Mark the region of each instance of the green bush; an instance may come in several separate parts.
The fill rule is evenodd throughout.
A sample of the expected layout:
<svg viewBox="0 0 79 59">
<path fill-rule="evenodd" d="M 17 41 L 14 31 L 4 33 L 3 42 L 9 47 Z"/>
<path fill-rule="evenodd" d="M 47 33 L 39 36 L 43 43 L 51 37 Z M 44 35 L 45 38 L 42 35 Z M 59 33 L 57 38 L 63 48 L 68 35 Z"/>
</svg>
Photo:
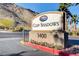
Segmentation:
<svg viewBox="0 0 79 59">
<path fill-rule="evenodd" d="M 77 32 L 78 37 L 79 36 L 79 32 Z"/>
<path fill-rule="evenodd" d="M 71 32 L 69 32 L 69 35 L 73 35 L 73 33 Z"/>
<path fill-rule="evenodd" d="M 63 46 L 59 45 L 55 45 L 55 49 L 61 50 L 62 48 L 63 50 Z"/>
<path fill-rule="evenodd" d="M 77 32 L 73 32 L 75 31 L 72 32 L 75 37 L 77 34 Z"/>
<path fill-rule="evenodd" d="M 33 40 L 29 41 L 32 43 L 33 43 Z"/>
<path fill-rule="evenodd" d="M 31 39 L 31 43 L 44 46 L 51 48 L 55 48 L 56 49 L 61 50 L 63 47 L 59 45 L 50 44 L 46 42 L 39 42 L 32 40 Z"/>
<path fill-rule="evenodd" d="M 13 26 L 14 24 L 14 20 L 7 18 L 3 18 L 5 19 L 0 19 L 0 24 L 4 25 L 5 27 L 9 27 L 8 28 Z"/>
<path fill-rule="evenodd" d="M 55 48 L 54 44 L 48 44 L 49 46 L 47 47 L 51 48 Z"/>
<path fill-rule="evenodd" d="M 40 45 L 40 42 L 37 42 L 38 45 Z"/>
</svg>

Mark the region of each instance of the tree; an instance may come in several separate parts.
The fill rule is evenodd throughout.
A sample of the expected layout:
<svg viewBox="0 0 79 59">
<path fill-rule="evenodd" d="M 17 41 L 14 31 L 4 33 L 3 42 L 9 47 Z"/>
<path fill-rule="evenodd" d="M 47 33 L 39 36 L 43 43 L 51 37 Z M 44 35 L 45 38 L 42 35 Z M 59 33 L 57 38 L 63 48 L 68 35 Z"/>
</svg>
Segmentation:
<svg viewBox="0 0 79 59">
<path fill-rule="evenodd" d="M 79 3 L 75 3 L 75 6 L 79 5 Z"/>
<path fill-rule="evenodd" d="M 79 21 L 79 17 L 77 15 L 73 15 L 72 18 L 72 23 L 74 23 L 74 31 L 76 31 L 77 27 L 76 28 L 76 23 L 77 25 Z"/>
<path fill-rule="evenodd" d="M 62 11 L 66 13 L 66 16 L 67 20 L 66 18 L 65 23 L 66 27 L 65 25 L 65 30 L 68 30 L 68 23 L 67 19 L 70 17 L 72 17 L 72 15 L 70 11 L 68 9 L 69 7 L 73 5 L 74 4 L 68 3 L 60 3 L 60 5 L 58 9 L 58 11 Z"/>
<path fill-rule="evenodd" d="M 60 5 L 58 9 L 58 11 L 62 11 L 66 13 L 67 17 L 67 18 L 71 16 L 72 18 L 72 15 L 70 11 L 67 9 L 71 6 L 73 6 L 73 4 L 69 3 L 60 3 Z"/>
</svg>

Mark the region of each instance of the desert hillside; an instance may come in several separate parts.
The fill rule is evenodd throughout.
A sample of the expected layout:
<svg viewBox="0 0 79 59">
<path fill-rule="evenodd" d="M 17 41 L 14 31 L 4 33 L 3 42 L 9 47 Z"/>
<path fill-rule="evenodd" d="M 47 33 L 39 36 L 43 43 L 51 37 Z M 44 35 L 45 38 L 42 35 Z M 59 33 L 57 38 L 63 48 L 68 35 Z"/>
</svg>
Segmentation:
<svg viewBox="0 0 79 59">
<path fill-rule="evenodd" d="M 32 18 L 38 14 L 38 13 L 35 12 L 29 9 L 26 9 L 17 5 L 14 3 L 0 3 L 0 28 L 4 27 L 9 28 L 15 28 L 20 26 L 24 26 L 24 28 L 28 29 L 26 30 L 31 29 L 31 22 Z"/>
</svg>

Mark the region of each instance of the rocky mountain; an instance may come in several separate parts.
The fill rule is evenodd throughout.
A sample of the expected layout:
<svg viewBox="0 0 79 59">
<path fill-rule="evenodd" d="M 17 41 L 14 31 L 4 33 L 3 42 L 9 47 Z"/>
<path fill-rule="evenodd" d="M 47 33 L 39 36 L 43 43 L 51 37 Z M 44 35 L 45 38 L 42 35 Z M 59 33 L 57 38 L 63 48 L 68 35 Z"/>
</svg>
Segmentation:
<svg viewBox="0 0 79 59">
<path fill-rule="evenodd" d="M 38 14 L 38 13 L 35 12 L 29 9 L 24 8 L 19 6 L 14 3 L 0 3 L 0 19 L 7 18 L 14 20 L 15 22 L 14 26 L 17 26 L 18 24 L 25 25 L 28 27 L 32 26 L 31 25 L 32 18 Z M 28 28 L 27 27 L 27 29 L 28 29 Z"/>
</svg>

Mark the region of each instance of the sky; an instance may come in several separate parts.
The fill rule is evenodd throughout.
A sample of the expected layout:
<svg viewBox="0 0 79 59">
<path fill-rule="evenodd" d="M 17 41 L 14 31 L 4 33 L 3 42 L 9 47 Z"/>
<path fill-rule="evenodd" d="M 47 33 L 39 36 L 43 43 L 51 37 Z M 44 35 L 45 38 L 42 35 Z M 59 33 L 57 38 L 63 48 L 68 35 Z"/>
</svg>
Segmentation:
<svg viewBox="0 0 79 59">
<path fill-rule="evenodd" d="M 58 7 L 59 7 L 59 3 L 20 3 L 16 4 L 27 9 L 30 9 L 34 11 L 39 13 L 43 12 L 52 11 L 57 11 Z M 77 14 L 79 17 L 79 6 L 72 6 L 70 7 L 69 8 L 70 12 L 73 14 Z M 77 24 L 78 29 L 79 28 L 79 24 Z"/>
<path fill-rule="evenodd" d="M 59 4 L 53 3 L 18 3 L 20 4 L 16 4 L 25 8 L 27 8 L 40 13 L 41 12 L 52 11 L 56 11 L 58 8 Z"/>
<path fill-rule="evenodd" d="M 53 11 L 57 11 L 58 7 L 59 7 L 59 3 L 18 3 L 17 5 L 21 6 L 25 8 L 30 9 L 32 10 L 40 13 L 40 12 Z M 74 14 L 75 14 L 79 15 L 78 10 L 79 12 L 79 6 L 72 6 L 68 9 Z"/>
</svg>

